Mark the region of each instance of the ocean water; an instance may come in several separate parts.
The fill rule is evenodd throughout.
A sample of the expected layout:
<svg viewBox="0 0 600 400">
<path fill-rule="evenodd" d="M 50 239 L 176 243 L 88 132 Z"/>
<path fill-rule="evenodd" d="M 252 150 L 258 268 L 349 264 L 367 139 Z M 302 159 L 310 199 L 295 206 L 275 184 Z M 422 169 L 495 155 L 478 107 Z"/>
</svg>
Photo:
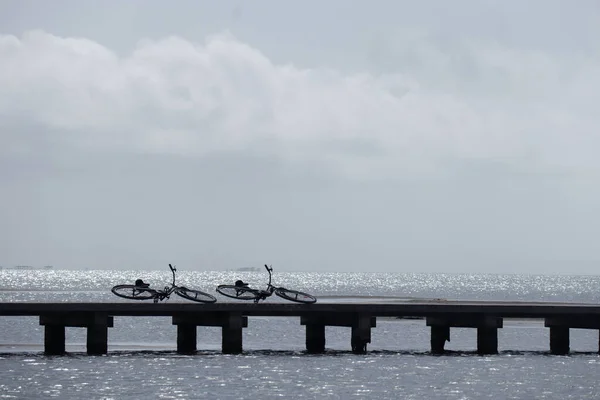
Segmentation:
<svg viewBox="0 0 600 400">
<path fill-rule="evenodd" d="M 571 354 L 567 356 L 550 356 L 548 331 L 541 321 L 506 320 L 499 334 L 499 354 L 490 356 L 475 355 L 476 333 L 474 329 L 452 329 L 451 342 L 446 344 L 449 354 L 438 356 L 429 354 L 429 330 L 423 320 L 378 319 L 366 356 L 350 353 L 350 328 L 326 327 L 326 354 L 310 355 L 304 353 L 305 331 L 298 318 L 251 317 L 243 335 L 245 353 L 238 355 L 220 355 L 221 335 L 219 328 L 198 327 L 198 353 L 190 356 L 176 354 L 176 328 L 168 317 L 115 317 L 114 327 L 109 329 L 108 355 L 91 357 L 85 354 L 85 328 L 67 328 L 66 337 L 67 356 L 47 356 L 43 355 L 43 328 L 36 317 L 0 317 L 0 398 L 120 399 L 127 398 L 188 399 L 269 398 L 336 399 L 361 398 L 399 399 L 600 399 L 600 357 L 598 353 L 598 330 L 571 330 Z M 297 273 L 276 271 L 273 276 L 274 284 L 315 294 L 321 303 L 356 296 L 391 296 L 403 298 L 439 298 L 469 300 L 514 300 L 600 303 L 600 276 L 561 276 L 361 273 Z M 128 302 L 110 293 L 111 286 L 141 278 L 160 288 L 170 281 L 169 269 L 164 271 L 0 271 L 0 302 Z M 242 279 L 255 287 L 266 284 L 266 272 L 222 272 L 178 271 L 177 283 L 214 293 L 220 302 L 230 301 L 214 292 L 216 285 Z M 168 302 L 186 302 L 174 296 Z M 285 301 L 272 296 L 266 302 Z"/>
</svg>

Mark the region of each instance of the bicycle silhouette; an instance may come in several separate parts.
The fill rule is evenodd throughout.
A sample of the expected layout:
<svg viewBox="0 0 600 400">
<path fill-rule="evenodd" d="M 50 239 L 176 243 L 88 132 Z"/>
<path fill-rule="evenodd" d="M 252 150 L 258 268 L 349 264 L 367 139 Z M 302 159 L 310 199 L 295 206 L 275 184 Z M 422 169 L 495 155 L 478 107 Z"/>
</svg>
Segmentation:
<svg viewBox="0 0 600 400">
<path fill-rule="evenodd" d="M 269 275 L 269 278 L 266 290 L 254 289 L 249 287 L 248 284 L 239 280 L 233 285 L 219 285 L 216 290 L 216 291 L 224 296 L 235 299 L 244 300 L 252 300 L 256 303 L 269 297 L 274 293 L 280 297 L 295 302 L 309 304 L 314 303 L 317 301 L 316 297 L 306 293 L 272 285 L 272 274 L 273 268 L 268 266 L 265 263 L 265 267 Z"/>
<path fill-rule="evenodd" d="M 111 289 L 112 293 L 120 297 L 133 300 L 153 300 L 154 303 L 168 299 L 172 293 L 174 293 L 186 299 L 197 302 L 206 303 L 213 303 L 218 300 L 210 294 L 197 290 L 192 289 L 182 286 L 175 285 L 175 276 L 176 268 L 169 263 L 173 278 L 170 286 L 166 286 L 161 290 L 150 288 L 149 284 L 145 283 L 139 278 L 134 285 L 128 284 L 116 285 Z"/>
</svg>

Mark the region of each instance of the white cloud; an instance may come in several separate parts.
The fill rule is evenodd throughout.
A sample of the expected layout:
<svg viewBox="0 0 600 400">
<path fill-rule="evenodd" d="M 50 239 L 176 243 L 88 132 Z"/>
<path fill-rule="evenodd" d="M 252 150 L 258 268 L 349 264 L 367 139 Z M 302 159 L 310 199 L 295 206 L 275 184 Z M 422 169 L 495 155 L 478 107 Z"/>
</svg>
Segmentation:
<svg viewBox="0 0 600 400">
<path fill-rule="evenodd" d="M 20 37 L 0 35 L 0 192 L 11 194 L 1 198 L 0 225 L 11 227 L 0 234 L 5 263 L 21 263 L 24 255 L 57 265 L 149 265 L 174 254 L 190 265 L 231 265 L 261 262 L 265 255 L 290 268 L 320 268 L 362 270 L 374 264 L 388 270 L 478 270 L 484 266 L 519 272 L 523 266 L 543 271 L 548 260 L 557 263 L 578 259 L 591 263 L 600 258 L 594 239 L 599 234 L 598 143 L 600 76 L 598 59 L 592 55 L 563 59 L 550 52 L 518 50 L 468 41 L 448 48 L 428 36 L 395 42 L 392 36 L 378 48 L 377 60 L 387 59 L 386 74 L 349 74 L 334 66 L 307 68 L 275 63 L 265 54 L 227 34 L 209 37 L 201 44 L 175 37 L 143 41 L 125 57 L 88 39 L 59 37 L 37 30 Z M 389 176 L 414 177 L 414 181 L 390 182 Z M 340 172 L 363 181 L 340 179 L 330 171 Z"/>
<path fill-rule="evenodd" d="M 413 56 L 419 59 L 403 68 L 401 60 L 396 60 L 397 73 L 374 76 L 366 73 L 349 76 L 328 68 L 300 69 L 292 65 L 276 65 L 259 51 L 227 34 L 208 37 L 204 43 L 192 43 L 174 36 L 157 41 L 143 40 L 132 54 L 122 58 L 101 45 L 82 38 L 62 38 L 40 31 L 29 32 L 20 37 L 0 35 L 0 115 L 11 122 L 11 131 L 0 136 L 3 153 L 34 146 L 39 137 L 19 129 L 22 120 L 40 127 L 38 134 L 53 135 L 51 141 L 67 148 L 74 146 L 95 151 L 125 151 L 180 154 L 200 156 L 219 151 L 254 151 L 296 162 L 326 163 L 351 175 L 369 176 L 405 174 L 415 169 L 432 171 L 441 162 L 454 159 L 493 159 L 537 169 L 551 167 L 594 168 L 598 165 L 591 150 L 598 144 L 597 132 L 600 119 L 592 105 L 600 103 L 600 63 L 592 58 L 564 60 L 542 53 L 528 53 L 471 43 L 447 53 L 433 43 L 414 42 Z M 397 50 L 391 57 L 408 53 Z"/>
</svg>

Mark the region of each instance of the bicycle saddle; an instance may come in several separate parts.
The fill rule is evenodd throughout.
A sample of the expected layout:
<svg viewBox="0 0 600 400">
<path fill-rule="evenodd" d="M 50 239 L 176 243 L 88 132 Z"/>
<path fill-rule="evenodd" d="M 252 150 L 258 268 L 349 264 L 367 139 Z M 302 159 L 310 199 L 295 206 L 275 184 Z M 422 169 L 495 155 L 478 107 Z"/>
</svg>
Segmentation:
<svg viewBox="0 0 600 400">
<path fill-rule="evenodd" d="M 135 282 L 135 286 L 138 287 L 147 288 L 151 285 L 148 283 L 144 283 L 142 279 L 137 279 Z"/>
</svg>

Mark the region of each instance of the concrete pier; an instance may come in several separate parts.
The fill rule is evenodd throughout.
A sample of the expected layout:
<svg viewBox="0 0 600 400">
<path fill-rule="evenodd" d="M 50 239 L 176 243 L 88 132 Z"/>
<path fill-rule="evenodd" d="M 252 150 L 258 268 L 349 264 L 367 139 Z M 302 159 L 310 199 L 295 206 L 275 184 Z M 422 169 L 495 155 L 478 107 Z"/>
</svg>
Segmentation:
<svg viewBox="0 0 600 400">
<path fill-rule="evenodd" d="M 571 315 L 563 315 L 561 316 L 554 316 L 545 318 L 544 325 L 550 329 L 550 353 L 557 355 L 567 355 L 570 351 L 570 329 L 594 329 L 599 330 L 599 346 L 598 351 L 600 354 L 600 316 L 595 315 L 591 316 Z"/>
<path fill-rule="evenodd" d="M 179 313 L 173 316 L 172 324 L 177 326 L 177 353 L 188 354 L 197 352 L 197 326 L 213 326 L 222 328 L 222 352 L 226 354 L 235 354 L 243 352 L 242 339 L 242 330 L 248 326 L 248 318 L 239 312 L 215 312 L 201 313 L 196 312 L 192 313 Z"/>
<path fill-rule="evenodd" d="M 222 352 L 225 354 L 237 354 L 243 352 L 242 337 L 242 332 L 243 328 L 247 327 L 247 317 L 243 317 L 241 313 L 229 313 L 224 316 L 224 322 L 222 326 Z"/>
<path fill-rule="evenodd" d="M 570 342 L 569 338 L 570 334 L 568 327 L 560 326 L 554 326 L 550 328 L 550 350 L 552 354 L 559 355 L 565 355 L 569 353 L 570 349 Z"/>
<path fill-rule="evenodd" d="M 477 352 L 480 354 L 496 354 L 498 351 L 498 328 L 502 328 L 503 324 L 502 318 L 491 315 L 479 314 L 455 314 L 457 315 L 431 316 L 426 318 L 426 325 L 431 327 L 431 352 L 434 354 L 440 354 L 444 352 L 444 348 L 445 342 L 450 340 L 450 327 L 477 328 Z"/>
<path fill-rule="evenodd" d="M 40 325 L 45 326 L 45 335 L 44 342 L 45 354 L 52 355 L 57 355 L 65 353 L 65 327 L 83 327 L 87 328 L 87 353 L 91 355 L 99 355 L 107 353 L 108 339 L 108 328 L 113 326 L 113 317 L 104 312 L 85 312 L 66 313 L 54 312 L 40 315 Z"/>
<path fill-rule="evenodd" d="M 431 327 L 431 340 L 430 338 L 431 352 L 434 354 L 443 354 L 445 350 L 444 347 L 446 341 L 450 342 L 450 326 L 444 325 L 434 325 L 427 325 Z"/>
<path fill-rule="evenodd" d="M 442 354 L 446 342 L 450 340 L 451 328 L 462 327 L 478 329 L 476 346 L 478 354 L 494 354 L 498 352 L 498 329 L 503 328 L 503 318 L 542 319 L 549 332 L 549 352 L 553 354 L 569 354 L 569 330 L 573 328 L 600 330 L 600 305 L 555 303 L 439 301 L 411 301 L 388 303 L 374 302 L 297 304 L 293 303 L 216 303 L 210 304 L 121 302 L 113 303 L 0 303 L 0 316 L 39 316 L 39 322 L 44 328 L 44 350 L 47 355 L 65 354 L 65 328 L 70 327 L 83 327 L 87 329 L 87 354 L 107 354 L 108 346 L 108 328 L 113 328 L 113 316 L 170 316 L 177 330 L 177 352 L 185 354 L 196 353 L 198 340 L 197 326 L 221 327 L 223 353 L 235 354 L 243 351 L 243 329 L 248 327 L 248 319 L 255 316 L 284 317 L 299 317 L 299 323 L 306 328 L 306 350 L 310 353 L 321 353 L 326 351 L 326 326 L 341 326 L 350 328 L 349 349 L 355 353 L 366 353 L 378 317 L 394 318 L 421 317 L 425 319 L 425 325 L 431 328 L 431 353 Z"/>
<path fill-rule="evenodd" d="M 351 327 L 350 345 L 353 352 L 357 354 L 365 353 L 367 344 L 371 342 L 371 328 L 376 327 L 376 318 L 366 313 L 315 313 L 311 315 L 302 315 L 300 321 L 301 325 L 306 325 L 306 348 L 309 353 L 321 353 L 325 351 L 325 326 L 334 326 Z"/>
<path fill-rule="evenodd" d="M 61 355 L 65 353 L 65 325 L 51 325 L 51 324 L 44 327 L 45 332 L 44 333 L 44 351 L 46 355 Z"/>
<path fill-rule="evenodd" d="M 177 324 L 177 352 L 181 354 L 191 354 L 197 352 L 197 325 L 193 324 L 185 323 Z"/>
<path fill-rule="evenodd" d="M 325 350 L 326 341 L 325 332 L 325 324 L 306 323 L 306 346 L 307 352 L 314 354 L 319 353 L 323 353 Z"/>
<path fill-rule="evenodd" d="M 498 354 L 498 327 L 479 326 L 481 327 L 477 327 L 477 350 L 478 354 L 486 355 L 487 354 Z"/>
<path fill-rule="evenodd" d="M 371 342 L 371 327 L 376 327 L 376 319 L 366 314 L 358 314 L 354 316 L 352 323 L 351 340 L 351 347 L 354 354 L 364 354 L 367 350 L 367 344 Z"/>
</svg>

